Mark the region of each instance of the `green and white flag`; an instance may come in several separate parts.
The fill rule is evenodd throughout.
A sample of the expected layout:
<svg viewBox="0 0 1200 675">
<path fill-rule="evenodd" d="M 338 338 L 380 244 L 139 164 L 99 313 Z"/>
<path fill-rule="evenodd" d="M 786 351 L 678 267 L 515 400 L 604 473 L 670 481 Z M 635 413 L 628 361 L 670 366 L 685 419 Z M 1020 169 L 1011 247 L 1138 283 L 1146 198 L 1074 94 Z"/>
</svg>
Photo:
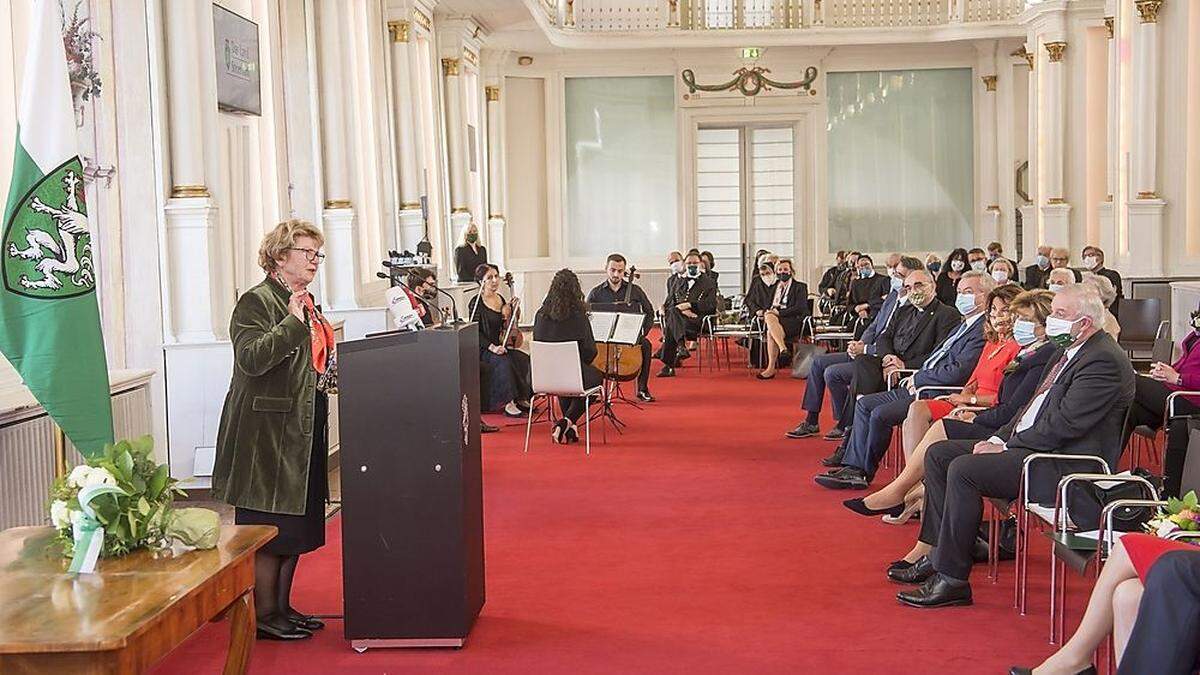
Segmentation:
<svg viewBox="0 0 1200 675">
<path fill-rule="evenodd" d="M 113 440 L 109 382 L 96 293 L 92 238 L 87 221 L 83 181 L 58 4 L 55 0 L 36 0 L 23 76 L 12 178 L 4 211 L 3 236 L 0 247 L 0 350 L 49 414 L 82 453 L 90 457 Z"/>
</svg>

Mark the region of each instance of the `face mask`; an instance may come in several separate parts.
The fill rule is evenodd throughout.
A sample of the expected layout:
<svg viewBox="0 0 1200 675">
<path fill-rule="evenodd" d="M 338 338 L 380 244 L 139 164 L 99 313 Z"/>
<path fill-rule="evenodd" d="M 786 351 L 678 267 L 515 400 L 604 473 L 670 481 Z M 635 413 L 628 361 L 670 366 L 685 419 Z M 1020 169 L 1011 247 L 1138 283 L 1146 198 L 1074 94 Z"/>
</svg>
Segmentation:
<svg viewBox="0 0 1200 675">
<path fill-rule="evenodd" d="M 1031 321 L 1023 319 L 1019 319 L 1014 322 L 1013 329 L 1013 337 L 1018 344 L 1023 347 L 1030 345 L 1037 341 L 1035 330 L 1036 324 Z"/>
<path fill-rule="evenodd" d="M 941 262 L 932 262 L 927 265 L 928 270 L 932 274 L 936 274 L 940 271 L 941 267 Z"/>
<path fill-rule="evenodd" d="M 922 307 L 926 304 L 927 299 L 925 291 L 911 290 L 907 297 L 915 306 Z"/>
<path fill-rule="evenodd" d="M 902 289 L 903 285 L 903 279 L 897 276 L 892 276 L 890 284 L 892 291 L 898 291 Z"/>
<path fill-rule="evenodd" d="M 986 262 L 983 260 L 977 260 L 970 263 L 971 267 L 974 271 L 981 271 L 981 272 L 986 270 Z"/>
<path fill-rule="evenodd" d="M 903 295 L 898 298 L 897 306 L 902 306 L 908 303 L 910 299 L 908 295 Z"/>
<path fill-rule="evenodd" d="M 1009 278 L 1008 272 L 1004 270 L 993 270 L 992 275 L 993 279 L 999 284 L 1004 284 L 1008 282 Z"/>
<path fill-rule="evenodd" d="M 1064 284 L 1048 284 L 1048 290 L 1053 293 L 1057 294 L 1059 292 L 1064 288 Z"/>
<path fill-rule="evenodd" d="M 684 269 L 684 262 L 677 260 L 670 263 L 669 266 L 671 270 L 674 274 L 681 274 Z"/>
<path fill-rule="evenodd" d="M 950 269 L 955 272 L 961 272 L 965 267 L 965 263 L 961 260 L 954 260 L 950 262 Z"/>
<path fill-rule="evenodd" d="M 988 253 L 988 260 L 990 261 L 994 261 L 1000 257 L 998 253 Z"/>
<path fill-rule="evenodd" d="M 1069 321 L 1055 317 L 1048 317 L 1046 324 L 1046 333 L 1049 340 L 1059 347 L 1065 349 L 1072 345 L 1078 339 L 1069 332 L 1079 320 L 1073 321 Z"/>
<path fill-rule="evenodd" d="M 478 235 L 473 233 L 467 233 L 465 236 L 465 241 L 468 243 L 475 243 L 478 239 Z"/>
<path fill-rule="evenodd" d="M 1047 256 L 1039 254 L 1035 259 L 1036 264 L 1043 269 L 1049 266 L 1049 260 Z"/>
<path fill-rule="evenodd" d="M 1094 256 L 1088 256 L 1083 259 L 1083 264 L 1089 269 L 1096 269 L 1099 265 L 1099 259 Z"/>
<path fill-rule="evenodd" d="M 770 286 L 775 284 L 777 280 L 776 274 L 770 273 L 768 274 L 762 274 L 760 277 L 762 281 L 766 286 Z"/>
<path fill-rule="evenodd" d="M 869 278 L 874 275 L 874 268 L 860 268 L 858 273 L 861 278 Z"/>
<path fill-rule="evenodd" d="M 781 272 L 777 274 L 777 276 L 779 281 L 786 283 L 792 279 L 792 274 L 789 272 Z"/>
<path fill-rule="evenodd" d="M 1195 330 L 1200 331 L 1200 311 L 1191 313 L 1191 325 Z"/>
<path fill-rule="evenodd" d="M 687 277 L 695 278 L 700 276 L 700 269 L 699 265 L 691 264 L 693 265 L 687 265 Z"/>
<path fill-rule="evenodd" d="M 975 297 L 973 294 L 961 293 L 957 295 L 955 305 L 959 312 L 965 316 L 974 312 L 976 308 Z"/>
</svg>

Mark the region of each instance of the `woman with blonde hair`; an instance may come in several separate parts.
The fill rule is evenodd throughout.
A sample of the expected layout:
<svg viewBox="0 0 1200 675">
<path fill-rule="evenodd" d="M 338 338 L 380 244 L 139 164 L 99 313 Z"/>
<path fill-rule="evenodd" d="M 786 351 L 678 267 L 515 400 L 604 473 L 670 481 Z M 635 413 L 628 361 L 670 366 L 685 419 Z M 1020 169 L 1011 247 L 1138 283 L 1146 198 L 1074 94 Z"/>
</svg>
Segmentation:
<svg viewBox="0 0 1200 675">
<path fill-rule="evenodd" d="M 212 496 L 235 506 L 235 523 L 273 525 L 279 533 L 257 552 L 255 562 L 255 602 L 259 637 L 280 640 L 304 639 L 325 625 L 319 619 L 297 612 L 290 604 L 291 588 L 299 556 L 325 545 L 324 512 L 327 493 L 327 394 L 336 389 L 336 349 L 333 330 L 307 290 L 324 258 L 322 232 L 304 220 L 290 220 L 279 224 L 262 239 L 258 259 L 266 278 L 237 299 L 229 329 L 233 352 L 233 372 L 218 429 Z"/>
<path fill-rule="evenodd" d="M 487 249 L 481 244 L 478 226 L 472 221 L 463 231 L 459 245 L 454 250 L 456 277 L 459 282 L 469 282 L 475 280 L 475 273 L 479 266 L 488 263 Z"/>
</svg>

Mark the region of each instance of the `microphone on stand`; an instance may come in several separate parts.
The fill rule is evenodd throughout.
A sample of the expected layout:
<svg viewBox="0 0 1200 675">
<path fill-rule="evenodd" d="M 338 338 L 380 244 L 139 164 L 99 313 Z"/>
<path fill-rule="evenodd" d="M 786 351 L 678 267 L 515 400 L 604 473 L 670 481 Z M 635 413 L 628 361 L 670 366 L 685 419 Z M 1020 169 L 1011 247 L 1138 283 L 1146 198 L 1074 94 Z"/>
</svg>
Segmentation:
<svg viewBox="0 0 1200 675">
<path fill-rule="evenodd" d="M 475 320 L 475 314 L 479 306 L 482 302 L 482 284 L 480 281 L 476 281 L 477 287 L 476 303 L 472 309 L 470 317 L 467 318 L 469 322 Z"/>
</svg>

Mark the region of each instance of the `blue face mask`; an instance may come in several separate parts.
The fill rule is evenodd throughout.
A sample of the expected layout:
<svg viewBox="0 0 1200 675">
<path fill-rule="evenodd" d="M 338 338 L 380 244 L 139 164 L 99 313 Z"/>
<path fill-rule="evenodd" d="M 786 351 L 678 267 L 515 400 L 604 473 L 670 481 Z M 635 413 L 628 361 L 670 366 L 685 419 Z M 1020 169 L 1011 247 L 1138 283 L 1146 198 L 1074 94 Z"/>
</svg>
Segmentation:
<svg viewBox="0 0 1200 675">
<path fill-rule="evenodd" d="M 931 274 L 936 274 L 940 271 L 941 267 L 941 262 L 933 262 L 928 264 L 928 269 Z"/>
<path fill-rule="evenodd" d="M 891 290 L 895 291 L 899 291 L 903 286 L 903 279 L 897 276 L 892 276 L 890 284 Z"/>
<path fill-rule="evenodd" d="M 860 278 L 867 278 L 871 277 L 874 273 L 874 268 L 860 268 L 858 272 Z"/>
<path fill-rule="evenodd" d="M 959 312 L 965 316 L 974 312 L 976 308 L 975 296 L 972 294 L 959 293 L 957 296 L 955 305 Z"/>
<path fill-rule="evenodd" d="M 1050 262 L 1047 256 L 1041 255 L 1040 254 L 1036 256 L 1035 261 L 1038 266 L 1044 269 L 1049 266 Z"/>
<path fill-rule="evenodd" d="M 1024 347 L 1032 344 L 1037 341 L 1035 330 L 1036 324 L 1031 321 L 1023 319 L 1019 319 L 1014 322 L 1013 329 L 1013 338 L 1020 346 Z"/>
<path fill-rule="evenodd" d="M 1064 284 L 1048 284 L 1048 290 L 1053 293 L 1057 294 L 1059 292 L 1064 288 Z"/>
</svg>

